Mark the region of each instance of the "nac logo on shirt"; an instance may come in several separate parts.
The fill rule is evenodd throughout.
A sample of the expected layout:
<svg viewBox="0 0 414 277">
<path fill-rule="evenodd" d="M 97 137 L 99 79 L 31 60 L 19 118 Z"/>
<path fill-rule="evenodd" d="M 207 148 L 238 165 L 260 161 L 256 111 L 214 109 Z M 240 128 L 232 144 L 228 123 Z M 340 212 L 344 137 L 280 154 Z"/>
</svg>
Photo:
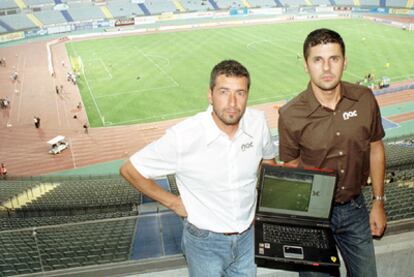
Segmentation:
<svg viewBox="0 0 414 277">
<path fill-rule="evenodd" d="M 344 112 L 342 115 L 343 115 L 343 119 L 345 120 L 349 120 L 348 119 L 353 117 L 357 117 L 357 111 L 355 110 L 353 111 Z"/>
<path fill-rule="evenodd" d="M 245 151 L 249 148 L 253 147 L 253 142 L 249 142 L 241 145 L 241 150 L 244 151 Z"/>
</svg>

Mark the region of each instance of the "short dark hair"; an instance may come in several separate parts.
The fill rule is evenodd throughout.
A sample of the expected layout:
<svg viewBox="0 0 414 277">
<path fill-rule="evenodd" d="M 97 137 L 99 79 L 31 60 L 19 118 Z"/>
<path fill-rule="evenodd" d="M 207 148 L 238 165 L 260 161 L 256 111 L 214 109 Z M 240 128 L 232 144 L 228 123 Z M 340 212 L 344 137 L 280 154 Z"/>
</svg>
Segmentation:
<svg viewBox="0 0 414 277">
<path fill-rule="evenodd" d="M 247 69 L 240 63 L 234 60 L 224 60 L 219 63 L 215 65 L 211 72 L 210 77 L 210 88 L 212 91 L 215 86 L 216 82 L 216 78 L 220 75 L 225 75 L 229 77 L 231 76 L 238 77 L 246 77 L 248 81 L 248 90 L 250 87 L 250 82 L 251 84 L 250 75 Z"/>
<path fill-rule="evenodd" d="M 308 35 L 304 42 L 303 47 L 303 55 L 305 59 L 305 61 L 308 57 L 310 48 L 320 44 L 337 43 L 341 46 L 341 50 L 344 57 L 345 55 L 345 45 L 343 40 L 341 36 L 336 32 L 332 30 L 324 28 L 320 28 L 322 29 L 317 29 L 308 34 Z"/>
</svg>

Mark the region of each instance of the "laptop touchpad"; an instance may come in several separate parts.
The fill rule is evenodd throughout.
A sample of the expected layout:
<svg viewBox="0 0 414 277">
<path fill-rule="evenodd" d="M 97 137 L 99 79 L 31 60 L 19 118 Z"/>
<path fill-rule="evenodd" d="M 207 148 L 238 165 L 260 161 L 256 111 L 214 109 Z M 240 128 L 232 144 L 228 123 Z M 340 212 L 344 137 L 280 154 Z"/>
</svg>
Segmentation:
<svg viewBox="0 0 414 277">
<path fill-rule="evenodd" d="M 283 248 L 283 253 L 285 258 L 303 259 L 304 259 L 303 248 L 298 246 L 292 246 L 284 245 Z"/>
</svg>

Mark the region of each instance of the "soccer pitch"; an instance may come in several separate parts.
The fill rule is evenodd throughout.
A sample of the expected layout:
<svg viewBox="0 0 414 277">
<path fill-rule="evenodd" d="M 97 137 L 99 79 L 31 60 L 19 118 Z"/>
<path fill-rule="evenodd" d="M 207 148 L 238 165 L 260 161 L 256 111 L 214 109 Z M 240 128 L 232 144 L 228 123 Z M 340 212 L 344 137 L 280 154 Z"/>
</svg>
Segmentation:
<svg viewBox="0 0 414 277">
<path fill-rule="evenodd" d="M 309 204 L 311 191 L 312 187 L 309 182 L 296 180 L 287 180 L 273 179 L 269 178 L 264 181 L 268 183 L 264 187 L 264 191 L 261 193 L 262 197 L 261 203 L 260 205 L 264 207 L 281 209 L 288 210 L 304 211 L 308 211 Z"/>
<path fill-rule="evenodd" d="M 307 34 L 314 29 L 323 27 L 333 29 L 340 33 L 345 40 L 348 63 L 343 79 L 353 82 L 360 80 L 369 73 L 373 73 L 377 79 L 386 76 L 391 78 L 391 83 L 414 78 L 414 59 L 412 59 L 412 48 L 414 44 L 414 33 L 359 19 L 353 20 L 328 20 L 246 26 L 161 33 L 155 33 L 113 38 L 108 38 L 67 43 L 66 48 L 74 66 L 74 61 L 80 65 L 80 76 L 78 84 L 91 126 L 96 127 L 151 122 L 188 116 L 206 109 L 209 78 L 210 71 L 215 64 L 224 59 L 236 59 L 247 67 L 251 74 L 252 82 L 249 99 L 249 105 L 271 102 L 291 98 L 304 89 L 308 81 L 308 76 L 304 73 L 302 60 L 297 57 L 302 55 L 302 44 Z"/>
</svg>

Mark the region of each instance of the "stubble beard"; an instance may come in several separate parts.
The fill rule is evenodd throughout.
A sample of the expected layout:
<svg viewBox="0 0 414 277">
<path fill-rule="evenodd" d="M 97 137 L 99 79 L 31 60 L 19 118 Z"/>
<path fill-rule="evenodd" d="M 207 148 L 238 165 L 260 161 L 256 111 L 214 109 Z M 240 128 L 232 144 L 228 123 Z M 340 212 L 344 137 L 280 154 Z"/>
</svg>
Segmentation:
<svg viewBox="0 0 414 277">
<path fill-rule="evenodd" d="M 335 80 L 335 83 L 331 84 L 324 84 L 323 80 L 317 83 L 313 83 L 322 91 L 327 92 L 334 90 L 339 86 L 340 82 L 339 78 L 338 80 Z M 322 80 L 322 77 L 321 78 Z"/>
<path fill-rule="evenodd" d="M 217 111 L 217 110 L 213 108 L 213 111 L 214 113 L 221 122 L 226 125 L 231 126 L 237 125 L 240 121 L 240 120 L 244 113 L 244 111 L 239 111 L 241 110 L 237 109 L 238 113 L 235 115 L 227 115 L 226 117 L 226 113 L 225 109 L 221 111 Z"/>
</svg>

